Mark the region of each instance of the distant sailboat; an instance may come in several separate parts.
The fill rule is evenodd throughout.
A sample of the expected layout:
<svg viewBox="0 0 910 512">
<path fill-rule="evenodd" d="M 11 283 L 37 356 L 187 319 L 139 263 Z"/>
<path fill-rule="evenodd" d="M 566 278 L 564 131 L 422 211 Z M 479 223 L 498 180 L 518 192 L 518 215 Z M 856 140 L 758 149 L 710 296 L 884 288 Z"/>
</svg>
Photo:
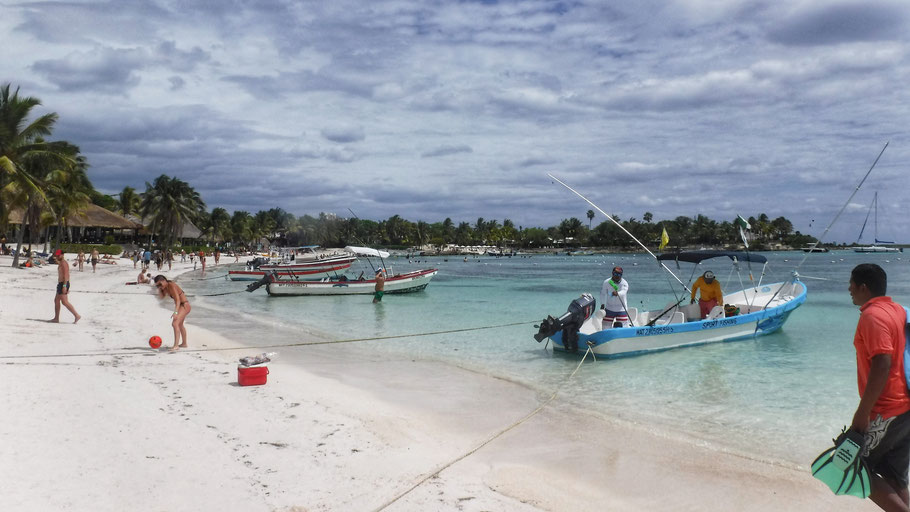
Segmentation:
<svg viewBox="0 0 910 512">
<path fill-rule="evenodd" d="M 877 238 L 877 191 L 871 204 L 862 228 L 858 237 L 857 242 L 861 239 L 865 228 L 867 224 L 869 215 L 871 214 L 874 208 L 875 214 L 873 218 L 874 222 L 874 243 L 870 246 L 861 246 L 854 249 L 855 252 L 864 253 L 879 253 L 902 252 L 902 248 L 880 246 L 879 244 L 893 244 L 893 241 L 882 241 Z"/>
</svg>

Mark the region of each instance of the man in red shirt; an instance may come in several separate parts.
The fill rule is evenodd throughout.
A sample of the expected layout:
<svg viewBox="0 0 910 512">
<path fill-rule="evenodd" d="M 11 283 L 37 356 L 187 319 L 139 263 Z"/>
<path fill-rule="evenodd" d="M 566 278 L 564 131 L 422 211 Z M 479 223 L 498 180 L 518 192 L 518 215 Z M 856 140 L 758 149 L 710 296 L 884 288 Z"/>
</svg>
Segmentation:
<svg viewBox="0 0 910 512">
<path fill-rule="evenodd" d="M 873 264 L 860 264 L 852 270 L 848 289 L 855 305 L 860 306 L 860 314 L 854 339 L 854 346 L 856 350 L 858 386 L 861 399 L 852 421 L 852 428 L 865 434 L 864 457 L 871 471 L 872 492 L 870 498 L 883 510 L 910 511 L 910 492 L 908 488 L 908 469 L 910 461 L 910 399 L 904 373 L 904 362 L 906 311 L 886 295 L 887 275 L 880 266 Z"/>
</svg>

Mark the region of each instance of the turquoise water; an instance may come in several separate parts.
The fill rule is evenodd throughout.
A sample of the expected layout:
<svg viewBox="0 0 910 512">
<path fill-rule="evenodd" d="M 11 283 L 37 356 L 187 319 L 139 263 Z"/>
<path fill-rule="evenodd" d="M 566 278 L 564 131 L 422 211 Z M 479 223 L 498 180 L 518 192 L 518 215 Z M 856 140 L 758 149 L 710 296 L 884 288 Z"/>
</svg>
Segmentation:
<svg viewBox="0 0 910 512">
<path fill-rule="evenodd" d="M 381 304 L 373 305 L 369 296 L 269 298 L 263 291 L 205 298 L 194 302 L 194 322 L 252 346 L 305 341 L 319 335 L 332 340 L 421 333 L 526 322 L 522 325 L 484 330 L 322 346 L 279 349 L 281 360 L 307 366 L 306 351 L 331 351 L 343 359 L 401 358 L 439 360 L 524 384 L 544 394 L 561 389 L 558 399 L 598 415 L 638 423 L 659 434 L 681 434 L 712 446 L 774 460 L 807 465 L 851 418 L 858 401 L 852 339 L 858 312 L 846 291 L 850 270 L 860 262 L 878 262 L 889 274 L 889 296 L 910 304 L 910 254 L 877 255 L 838 251 L 810 256 L 799 270 L 809 290 L 806 303 L 793 312 L 781 331 L 751 340 L 694 347 L 629 358 L 587 362 L 571 381 L 566 380 L 581 357 L 552 353 L 533 340 L 534 324 L 549 314 L 559 316 L 582 291 L 599 295 L 600 286 L 614 265 L 622 265 L 630 285 L 629 304 L 643 309 L 658 308 L 675 299 L 668 277 L 648 255 L 545 256 L 493 258 L 432 257 L 419 263 L 396 257 L 388 261 L 396 272 L 429 267 L 439 268 L 439 273 L 424 292 L 405 295 L 386 295 Z M 770 253 L 764 283 L 785 281 L 805 253 Z M 194 280 L 191 273 L 180 280 L 187 292 L 202 295 L 241 289 L 246 285 L 222 280 Z M 714 270 L 727 293 L 742 289 L 728 259 L 704 262 L 696 271 Z M 692 272 L 692 264 L 673 271 L 687 282 Z M 757 280 L 762 266 L 755 264 L 752 269 Z M 741 264 L 744 281 L 748 278 L 745 265 Z"/>
</svg>

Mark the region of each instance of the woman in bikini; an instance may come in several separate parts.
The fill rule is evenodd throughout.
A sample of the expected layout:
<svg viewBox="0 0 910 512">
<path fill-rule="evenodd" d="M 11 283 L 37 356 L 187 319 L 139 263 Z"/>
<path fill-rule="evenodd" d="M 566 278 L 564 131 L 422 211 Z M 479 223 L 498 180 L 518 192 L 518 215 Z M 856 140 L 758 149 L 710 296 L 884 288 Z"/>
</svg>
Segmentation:
<svg viewBox="0 0 910 512">
<path fill-rule="evenodd" d="M 175 351 L 179 348 L 187 348 L 187 335 L 184 323 L 185 318 L 191 312 L 191 307 L 183 290 L 174 282 L 169 281 L 164 275 L 157 275 L 154 279 L 155 286 L 158 288 L 158 292 L 160 299 L 169 296 L 174 300 L 175 305 L 175 309 L 172 316 L 172 323 L 175 339 L 174 344 L 170 351 Z M 182 336 L 182 344 L 180 341 Z"/>
</svg>

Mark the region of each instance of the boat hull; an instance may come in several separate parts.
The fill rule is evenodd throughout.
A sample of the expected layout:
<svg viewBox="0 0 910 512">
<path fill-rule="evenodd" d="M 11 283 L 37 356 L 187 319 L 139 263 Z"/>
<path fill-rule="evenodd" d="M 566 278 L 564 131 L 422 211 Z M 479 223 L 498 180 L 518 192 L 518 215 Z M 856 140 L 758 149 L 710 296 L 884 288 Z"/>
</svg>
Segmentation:
<svg viewBox="0 0 910 512">
<path fill-rule="evenodd" d="M 349 268 L 352 264 L 348 263 L 331 266 L 319 266 L 307 268 L 303 268 L 271 271 L 284 278 L 304 278 L 308 280 L 318 279 L 335 276 L 339 272 L 343 271 Z M 228 276 L 231 281 L 260 281 L 267 273 L 261 270 L 244 270 L 242 271 L 229 271 Z"/>
<path fill-rule="evenodd" d="M 375 291 L 375 280 L 319 281 L 300 281 L 278 278 L 273 278 L 266 286 L 267 293 L 272 296 L 347 295 L 372 295 Z M 390 277 L 385 280 L 384 293 L 389 294 L 411 293 L 423 290 L 437 273 L 438 269 L 428 269 Z"/>
<path fill-rule="evenodd" d="M 902 252 L 901 248 L 890 247 L 876 246 L 868 246 L 864 247 L 858 247 L 854 249 L 854 252 L 861 253 L 893 253 Z"/>
<path fill-rule="evenodd" d="M 807 291 L 805 285 L 798 281 L 794 283 L 778 283 L 744 291 L 724 297 L 725 302 L 733 304 L 763 304 L 771 298 L 778 289 L 785 286 L 792 286 L 766 309 L 731 317 L 649 326 L 638 326 L 601 330 L 594 326 L 594 317 L 587 319 L 578 334 L 577 350 L 582 353 L 590 343 L 594 355 L 610 358 L 632 356 L 684 347 L 720 342 L 750 339 L 774 332 L 782 327 L 792 311 L 805 302 Z M 550 337 L 556 349 L 566 351 L 562 338 L 563 333 L 559 332 Z"/>
</svg>

